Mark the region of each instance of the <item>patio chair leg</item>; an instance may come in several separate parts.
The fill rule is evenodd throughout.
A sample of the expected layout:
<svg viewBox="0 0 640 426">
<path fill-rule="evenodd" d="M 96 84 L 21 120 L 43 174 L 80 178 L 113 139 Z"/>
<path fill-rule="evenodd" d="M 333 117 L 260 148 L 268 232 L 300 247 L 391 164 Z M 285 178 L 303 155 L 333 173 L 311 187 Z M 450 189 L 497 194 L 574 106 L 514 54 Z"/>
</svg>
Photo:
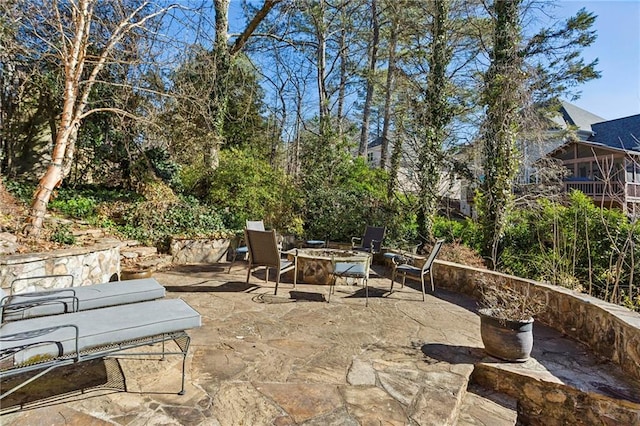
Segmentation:
<svg viewBox="0 0 640 426">
<path fill-rule="evenodd" d="M 424 279 L 424 275 L 425 274 L 421 275 L 421 279 L 422 293 L 422 300 L 425 301 L 425 286 Z"/>
<path fill-rule="evenodd" d="M 251 271 L 251 265 L 248 266 L 247 274 L 246 283 L 250 283 L 249 282 Z"/>
<path fill-rule="evenodd" d="M 393 291 L 393 287 L 395 279 L 396 274 L 395 271 L 392 271 L 390 287 L 390 291 L 388 292 L 392 293 Z"/>
<path fill-rule="evenodd" d="M 363 281 L 364 281 L 365 293 L 365 306 L 368 307 L 368 281 L 365 277 Z"/>
<path fill-rule="evenodd" d="M 280 276 L 279 274 L 276 278 L 275 287 L 274 295 L 277 295 L 277 293 L 279 282 Z"/>
<path fill-rule="evenodd" d="M 433 293 L 435 291 L 434 289 L 434 285 L 433 276 L 431 271 L 429 271 L 430 278 L 431 284 L 431 288 Z"/>
</svg>

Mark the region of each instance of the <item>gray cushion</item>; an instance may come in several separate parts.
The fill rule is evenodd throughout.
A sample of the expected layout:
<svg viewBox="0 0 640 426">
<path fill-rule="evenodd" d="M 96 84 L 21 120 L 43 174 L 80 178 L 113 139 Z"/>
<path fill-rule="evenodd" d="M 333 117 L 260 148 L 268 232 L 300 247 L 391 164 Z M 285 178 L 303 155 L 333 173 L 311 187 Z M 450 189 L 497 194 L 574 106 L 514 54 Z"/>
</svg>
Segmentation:
<svg viewBox="0 0 640 426">
<path fill-rule="evenodd" d="M 104 346 L 110 344 L 167 333 L 187 330 L 201 325 L 200 314 L 181 299 L 163 299 L 152 301 L 109 307 L 80 312 L 28 319 L 4 323 L 0 329 L 1 335 L 5 338 L 11 334 L 31 332 L 37 330 L 66 325 L 74 325 L 78 327 L 79 339 L 79 350 Z M 15 354 L 14 363 L 21 363 L 35 356 L 49 355 L 58 356 L 60 347 L 65 355 L 75 352 L 75 329 L 68 326 L 40 336 L 34 336 L 18 341 L 0 341 L 0 350 L 41 342 L 46 343 L 29 348 Z"/>
<path fill-rule="evenodd" d="M 12 312 L 6 311 L 3 319 L 9 321 L 47 315 L 51 315 L 74 311 L 73 306 L 74 302 L 73 297 L 74 292 L 78 300 L 78 310 L 80 311 L 123 304 L 141 302 L 165 297 L 165 288 L 153 278 L 147 278 L 76 287 L 57 290 L 66 290 L 57 294 L 55 290 L 40 292 L 37 297 L 26 297 L 26 295 L 18 294 L 9 299 L 11 304 L 24 302 L 28 303 L 36 299 L 51 297 L 59 299 L 45 302 L 39 305 Z"/>
<path fill-rule="evenodd" d="M 362 278 L 366 277 L 366 269 L 364 263 L 351 263 L 335 262 L 334 273 L 337 275 L 347 277 L 345 276 L 351 277 Z"/>
<path fill-rule="evenodd" d="M 402 264 L 397 267 L 397 272 L 416 276 L 420 276 L 422 273 L 422 269 L 411 265 L 406 264 Z"/>
</svg>

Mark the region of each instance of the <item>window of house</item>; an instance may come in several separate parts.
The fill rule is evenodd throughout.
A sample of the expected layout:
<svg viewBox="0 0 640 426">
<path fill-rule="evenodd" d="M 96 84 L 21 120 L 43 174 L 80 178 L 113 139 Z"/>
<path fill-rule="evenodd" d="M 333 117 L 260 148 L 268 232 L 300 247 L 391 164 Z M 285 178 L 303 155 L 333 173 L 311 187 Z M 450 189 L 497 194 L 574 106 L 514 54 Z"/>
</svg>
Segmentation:
<svg viewBox="0 0 640 426">
<path fill-rule="evenodd" d="M 370 152 L 368 153 L 367 154 L 367 160 L 368 164 L 372 165 L 373 164 L 375 159 L 374 157 L 374 153 Z"/>
<path fill-rule="evenodd" d="M 602 172 L 600 167 L 597 161 L 593 161 L 591 165 L 592 176 L 591 174 L 592 181 L 593 180 L 602 180 L 603 178 Z"/>
<path fill-rule="evenodd" d="M 631 183 L 640 183 L 640 163 L 631 160 L 627 160 L 625 169 L 626 171 L 626 182 Z"/>
<path fill-rule="evenodd" d="M 589 179 L 590 177 L 590 163 L 581 162 L 583 163 L 578 163 L 577 168 L 577 176 L 578 178 Z"/>
</svg>

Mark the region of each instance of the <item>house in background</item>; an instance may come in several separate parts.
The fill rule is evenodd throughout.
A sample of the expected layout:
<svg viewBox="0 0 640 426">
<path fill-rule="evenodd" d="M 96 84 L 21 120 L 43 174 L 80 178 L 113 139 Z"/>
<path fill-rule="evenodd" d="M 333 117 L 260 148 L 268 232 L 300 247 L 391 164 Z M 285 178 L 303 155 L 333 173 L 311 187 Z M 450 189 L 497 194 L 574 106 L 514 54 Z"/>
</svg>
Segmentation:
<svg viewBox="0 0 640 426">
<path fill-rule="evenodd" d="M 544 119 L 542 129 L 535 136 L 525 135 L 518 142 L 521 155 L 518 183 L 524 185 L 537 182 L 536 162 L 542 158 L 552 158 L 561 162 L 569 170 L 564 185 L 566 192 L 576 188 L 593 198 L 597 205 L 620 209 L 630 216 L 640 216 L 640 115 L 612 120 L 607 120 L 563 100 L 558 112 Z M 455 202 L 463 215 L 470 216 L 474 214 L 473 203 L 477 182 L 481 181 L 483 172 L 481 153 L 478 144 L 472 144 L 461 148 L 457 158 L 459 162 L 464 162 L 475 177 L 475 182 L 459 179 L 452 179 L 443 171 L 438 192 L 444 199 Z M 417 168 L 415 150 L 406 146 L 400 162 L 398 179 L 401 190 L 417 193 L 416 172 Z M 379 167 L 382 139 L 377 138 L 368 145 L 367 158 L 370 167 Z"/>
<path fill-rule="evenodd" d="M 419 189 L 417 171 L 417 160 L 418 162 L 417 148 L 407 142 L 403 148 L 398 169 L 398 188 L 401 192 L 408 193 L 418 193 Z M 443 169 L 440 173 L 440 177 L 438 186 L 436 190 L 440 197 L 447 201 L 449 205 L 453 200 L 457 204 L 460 197 L 460 181 L 456 179 L 452 180 L 448 172 Z M 367 163 L 370 168 L 379 168 L 382 154 L 382 138 L 378 137 L 367 145 Z M 387 156 L 387 164 L 390 163 L 391 152 L 394 148 L 389 144 Z"/>
<path fill-rule="evenodd" d="M 561 107 L 557 112 L 547 117 L 541 126 L 543 129 L 536 138 L 523 138 L 519 143 L 519 148 L 522 156 L 521 161 L 521 172 L 518 179 L 519 183 L 526 184 L 536 182 L 536 172 L 535 163 L 552 151 L 562 145 L 571 137 L 586 141 L 592 134 L 591 126 L 596 123 L 606 121 L 605 119 L 565 101 L 561 101 Z"/>
<path fill-rule="evenodd" d="M 559 147 L 564 145 L 569 139 L 588 140 L 592 135 L 592 124 L 605 121 L 605 119 L 565 101 L 561 101 L 559 111 L 542 118 L 538 126 L 539 130 L 522 136 L 517 142 L 520 155 L 520 170 L 516 180 L 519 186 L 537 183 L 537 173 L 536 162 Z M 483 172 L 482 156 L 480 144 L 472 144 L 462 148 L 460 161 L 464 162 L 476 178 L 475 182 L 461 181 L 460 208 L 461 213 L 466 216 L 473 216 L 475 191 L 478 183 L 482 180 Z"/>
<path fill-rule="evenodd" d="M 631 217 L 640 217 L 640 114 L 632 116 L 591 124 L 591 133 L 586 140 L 570 140 L 549 153 L 548 157 L 560 160 L 569 172 L 564 184 L 566 191 L 578 190 L 593 198 L 597 205 L 610 208 L 618 208 Z"/>
</svg>

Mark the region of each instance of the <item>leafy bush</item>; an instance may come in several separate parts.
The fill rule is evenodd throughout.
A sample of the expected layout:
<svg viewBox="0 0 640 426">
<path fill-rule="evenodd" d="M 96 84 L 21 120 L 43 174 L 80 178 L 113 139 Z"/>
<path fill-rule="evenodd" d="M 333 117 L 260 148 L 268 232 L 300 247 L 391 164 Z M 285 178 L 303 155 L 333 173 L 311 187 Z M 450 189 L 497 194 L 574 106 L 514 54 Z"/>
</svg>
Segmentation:
<svg viewBox="0 0 640 426">
<path fill-rule="evenodd" d="M 58 198 L 53 200 L 49 203 L 49 207 L 58 211 L 66 215 L 67 216 L 79 219 L 86 219 L 95 216 L 97 204 L 95 199 L 79 196 L 77 198 L 65 199 Z"/>
<path fill-rule="evenodd" d="M 75 236 L 72 233 L 69 224 L 59 224 L 52 233 L 49 239 L 50 241 L 55 242 L 62 244 L 71 245 L 75 244 L 76 240 Z"/>
<path fill-rule="evenodd" d="M 443 239 L 448 242 L 459 242 L 463 243 L 469 247 L 479 249 L 480 240 L 478 236 L 479 234 L 477 224 L 470 219 L 460 220 L 447 218 L 442 216 L 436 216 L 433 226 L 434 238 Z"/>
<path fill-rule="evenodd" d="M 187 237 L 226 237 L 228 233 L 224 225 L 221 215 L 214 209 L 200 204 L 196 198 L 192 197 L 175 195 L 169 187 L 159 182 L 147 184 L 144 190 L 145 200 L 137 203 L 124 214 L 124 226 L 118 228 L 121 233 L 130 238 L 134 238 L 146 243 L 155 245 L 161 250 L 167 249 L 169 241 L 172 236 Z"/>
<path fill-rule="evenodd" d="M 640 276 L 640 263 L 635 260 L 640 258 L 640 224 L 630 222 L 624 214 L 617 210 L 597 208 L 590 198 L 579 192 L 571 192 L 568 205 L 539 200 L 536 208 L 521 209 L 514 211 L 505 230 L 501 260 L 501 269 L 518 276 L 540 280 L 586 292 L 614 303 L 635 300 L 638 288 L 633 286 L 634 294 L 629 294 L 630 278 Z"/>
<path fill-rule="evenodd" d="M 14 180 L 13 180 L 5 180 L 4 184 L 7 191 L 11 193 L 14 197 L 23 203 L 28 204 L 32 199 L 36 186 L 34 183 Z"/>
<path fill-rule="evenodd" d="M 222 152 L 219 167 L 209 174 L 202 174 L 198 180 L 190 175 L 190 187 L 194 194 L 201 194 L 206 191 L 206 202 L 220 211 L 226 226 L 232 229 L 243 229 L 247 220 L 264 220 L 267 225 L 283 233 L 301 234 L 300 201 L 299 194 L 291 178 L 279 169 L 275 169 L 267 162 L 259 158 L 255 158 L 250 152 L 238 149 L 231 149 Z"/>
</svg>

